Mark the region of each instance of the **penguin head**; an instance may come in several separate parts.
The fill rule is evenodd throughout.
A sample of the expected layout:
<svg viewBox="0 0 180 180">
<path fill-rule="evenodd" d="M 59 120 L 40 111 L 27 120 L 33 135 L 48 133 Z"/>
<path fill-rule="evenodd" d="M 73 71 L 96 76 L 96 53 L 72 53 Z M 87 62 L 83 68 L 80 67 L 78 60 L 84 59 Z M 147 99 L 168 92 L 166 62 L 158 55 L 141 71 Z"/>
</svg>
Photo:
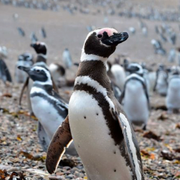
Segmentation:
<svg viewBox="0 0 180 180">
<path fill-rule="evenodd" d="M 24 60 L 28 62 L 32 62 L 33 60 L 33 56 L 29 53 L 24 53 L 23 56 L 24 56 Z"/>
<path fill-rule="evenodd" d="M 47 67 L 40 65 L 42 66 L 38 65 L 35 65 L 31 67 L 19 66 L 18 67 L 19 69 L 25 71 L 34 82 L 42 85 L 52 85 L 52 80 L 50 72 L 47 68 Z"/>
<path fill-rule="evenodd" d="M 130 74 L 134 73 L 139 75 L 142 76 L 143 76 L 144 71 L 143 70 L 142 66 L 137 63 L 131 63 L 131 65 L 130 63 L 126 69 L 129 73 L 130 71 Z"/>
<path fill-rule="evenodd" d="M 39 41 L 36 42 L 31 44 L 30 46 L 33 47 L 37 54 L 41 54 L 46 55 L 47 53 L 47 47 L 45 43 L 43 42 L 37 42 Z"/>
<path fill-rule="evenodd" d="M 33 56 L 29 53 L 24 53 L 18 56 L 17 66 L 23 65 L 24 66 L 28 66 L 28 67 L 32 66 L 34 62 L 33 61 Z"/>
<path fill-rule="evenodd" d="M 180 76 L 180 68 L 177 66 L 173 66 L 169 69 L 167 69 L 169 73 L 170 76 Z"/>
<path fill-rule="evenodd" d="M 91 58 L 95 58 L 96 56 L 97 60 L 99 60 L 103 58 L 108 58 L 115 50 L 117 45 L 123 42 L 129 38 L 127 37 L 129 37 L 127 32 L 118 33 L 118 31 L 112 28 L 101 28 L 103 29 L 98 29 L 90 32 L 87 36 L 84 43 L 82 51 L 81 60 L 82 61 L 87 59 L 85 59 L 88 55 L 90 59 Z"/>
</svg>

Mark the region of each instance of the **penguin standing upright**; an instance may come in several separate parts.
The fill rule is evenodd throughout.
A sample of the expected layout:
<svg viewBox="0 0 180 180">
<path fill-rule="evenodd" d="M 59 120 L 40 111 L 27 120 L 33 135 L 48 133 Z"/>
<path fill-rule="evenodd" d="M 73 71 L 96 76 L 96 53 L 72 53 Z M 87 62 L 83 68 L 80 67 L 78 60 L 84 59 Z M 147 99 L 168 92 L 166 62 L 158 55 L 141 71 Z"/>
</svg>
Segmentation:
<svg viewBox="0 0 180 180">
<path fill-rule="evenodd" d="M 168 88 L 166 98 L 166 106 L 168 110 L 169 113 L 173 113 L 172 112 L 177 110 L 178 112 L 180 108 L 180 71 L 179 67 L 172 67 L 170 73 L 168 80 Z"/>
<path fill-rule="evenodd" d="M 37 54 L 37 56 L 35 62 L 36 63 L 42 62 L 41 63 L 46 65 L 47 58 L 46 54 L 47 56 L 47 47 L 45 43 L 43 42 L 34 42 L 36 43 L 32 43 L 30 46 L 34 48 L 34 49 Z M 29 79 L 29 78 L 28 76 L 21 90 L 20 96 L 19 99 L 19 106 L 21 106 L 21 102 L 24 91 L 27 87 L 28 91 L 27 92 L 28 105 L 29 111 L 31 114 L 33 113 L 32 110 L 29 94 L 30 94 L 30 92 L 32 85 L 33 82 Z"/>
<path fill-rule="evenodd" d="M 117 86 L 118 84 L 118 86 L 122 91 L 125 82 L 126 76 L 124 68 L 118 64 L 113 64 L 111 68 L 111 71 L 114 76 L 114 79 L 116 83 Z"/>
<path fill-rule="evenodd" d="M 37 58 L 36 56 L 35 64 L 39 64 L 39 63 L 44 65 L 45 66 L 46 66 L 47 58 L 47 45 L 43 42 L 35 42 L 37 43 L 32 43 L 30 46 L 34 48 L 34 49 L 37 54 Z M 26 88 L 26 87 L 28 88 L 27 95 L 28 102 L 28 106 L 30 113 L 32 113 L 32 109 L 30 101 L 30 97 L 29 96 L 32 85 L 32 80 L 28 79 L 30 78 L 28 76 L 22 88 L 20 95 L 19 102 L 19 106 L 21 106 L 22 94 L 23 96 L 24 91 Z M 58 89 L 55 84 L 53 80 L 53 85 L 56 91 L 57 93 L 58 91 Z"/>
<path fill-rule="evenodd" d="M 47 68 L 47 66 L 39 63 L 40 64 L 36 64 L 30 68 L 28 67 L 23 66 L 19 66 L 18 68 L 25 71 L 33 81 L 33 85 L 30 91 L 30 98 L 33 112 L 38 119 L 40 123 L 38 128 L 39 132 L 41 132 L 38 136 L 41 144 L 44 150 L 46 151 L 53 136 L 57 129 L 62 123 L 62 122 L 67 115 L 68 113 L 68 106 L 54 90 L 53 88 L 53 84 L 50 72 Z M 77 153 L 75 149 L 73 143 L 67 151 L 67 153 L 71 154 L 72 155 L 77 155 Z"/>
<path fill-rule="evenodd" d="M 130 73 L 125 82 L 124 89 L 121 96 L 120 101 L 120 102 L 123 106 L 125 112 L 128 118 L 133 124 L 137 125 L 142 126 L 145 131 L 147 123 L 149 116 L 149 99 L 146 82 L 144 78 L 143 77 L 143 69 L 139 64 L 135 63 L 130 63 L 127 69 Z"/>
<path fill-rule="evenodd" d="M 64 53 L 63 51 L 62 57 L 64 64 L 66 68 L 70 68 L 71 67 L 73 63 L 72 64 L 72 59 L 69 51 L 68 48 L 65 48 Z"/>
<path fill-rule="evenodd" d="M 9 70 L 4 60 L 0 58 L 0 80 L 1 78 L 4 83 L 5 85 L 7 81 L 11 83 L 12 81 L 11 75 Z"/>
<path fill-rule="evenodd" d="M 165 69 L 167 68 L 163 65 L 159 65 L 159 66 L 156 72 L 156 78 L 154 88 L 153 90 L 158 92 L 161 96 L 166 96 L 167 92 L 168 84 L 168 69 Z"/>
<path fill-rule="evenodd" d="M 127 39 L 129 35 L 125 32 L 119 34 L 115 29 L 109 28 L 103 28 L 90 32 L 87 36 L 82 49 L 81 60 L 75 81 L 74 90 L 69 102 L 69 111 L 67 116 L 61 127 L 59 127 L 49 147 L 47 155 L 46 164 L 47 170 L 52 174 L 55 170 L 57 165 L 63 154 L 64 147 L 70 142 L 72 137 L 74 141 L 76 149 L 83 163 L 87 176 L 89 180 L 136 180 L 144 180 L 140 152 L 131 125 L 122 110 L 120 105 L 114 96 L 111 87 L 111 83 L 108 77 L 106 69 L 107 58 L 115 51 L 117 45 Z"/>
<path fill-rule="evenodd" d="M 9 70 L 7 65 L 6 64 L 4 60 L 4 58 L 7 58 L 7 51 L 6 47 L 2 46 L 4 47 L 0 47 L 0 78 L 4 83 L 5 85 L 7 81 L 8 82 L 12 83 L 12 79 L 11 74 Z"/>
</svg>

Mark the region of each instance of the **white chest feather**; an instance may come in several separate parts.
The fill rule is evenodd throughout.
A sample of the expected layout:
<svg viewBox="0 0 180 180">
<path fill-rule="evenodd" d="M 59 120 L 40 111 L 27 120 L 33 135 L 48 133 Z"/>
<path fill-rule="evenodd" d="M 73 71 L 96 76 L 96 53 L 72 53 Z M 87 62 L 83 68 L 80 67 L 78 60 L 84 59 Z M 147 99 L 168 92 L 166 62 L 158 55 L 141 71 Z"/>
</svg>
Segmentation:
<svg viewBox="0 0 180 180">
<path fill-rule="evenodd" d="M 179 109 L 180 107 L 180 80 L 179 78 L 175 78 L 171 80 L 169 84 L 166 98 L 166 104 L 169 110 L 169 108 L 175 109 Z"/>
<path fill-rule="evenodd" d="M 166 75 L 161 73 L 160 72 L 158 79 L 157 78 L 157 83 L 156 88 L 157 92 L 163 95 L 166 95 L 168 86 L 166 80 Z"/>
<path fill-rule="evenodd" d="M 125 91 L 125 95 L 123 103 L 123 106 L 129 120 L 132 121 L 139 121 L 143 123 L 147 121 L 149 116 L 149 112 L 147 99 L 143 88 L 141 83 L 139 81 L 135 80 L 132 80 L 127 83 Z"/>
<path fill-rule="evenodd" d="M 124 180 L 128 180 L 132 179 L 129 169 L 126 165 L 125 159 L 121 156 L 120 151 L 118 146 L 115 146 L 114 141 L 108 132 L 110 132 L 103 115 L 102 110 L 99 106 L 97 100 L 93 99 L 92 95 L 87 94 L 85 91 L 75 91 L 72 95 L 69 104 L 69 117 L 71 130 L 75 145 L 77 151 L 82 160 L 86 170 L 88 177 L 92 180 L 120 180 L 118 179 Z"/>
<path fill-rule="evenodd" d="M 49 137 L 51 139 L 58 127 L 62 122 L 65 119 L 60 116 L 55 108 L 46 100 L 42 97 L 34 96 L 36 97 L 31 97 L 31 103 L 33 111 L 35 115 L 41 123 Z"/>
<path fill-rule="evenodd" d="M 118 85 L 121 90 L 122 90 L 125 82 L 126 76 L 124 69 L 124 68 L 119 65 L 116 64 L 112 66 L 111 69 L 112 72 L 114 76 L 116 84 Z"/>
</svg>

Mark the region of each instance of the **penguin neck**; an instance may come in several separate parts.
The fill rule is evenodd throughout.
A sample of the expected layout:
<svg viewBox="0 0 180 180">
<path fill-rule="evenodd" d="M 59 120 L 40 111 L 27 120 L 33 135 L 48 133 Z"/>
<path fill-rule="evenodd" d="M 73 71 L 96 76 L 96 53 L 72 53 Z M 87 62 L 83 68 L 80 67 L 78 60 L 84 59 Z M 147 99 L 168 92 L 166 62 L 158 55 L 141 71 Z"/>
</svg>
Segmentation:
<svg viewBox="0 0 180 180">
<path fill-rule="evenodd" d="M 140 75 L 135 73 L 130 74 L 126 79 L 126 82 L 132 79 L 135 79 L 141 82 L 141 83 L 145 83 L 145 79 Z"/>
<path fill-rule="evenodd" d="M 41 53 L 37 55 L 36 62 L 45 62 L 46 64 L 47 60 L 47 55 L 45 54 L 41 54 Z"/>
<path fill-rule="evenodd" d="M 45 93 L 49 94 L 51 91 L 52 93 L 53 88 L 52 85 L 48 84 L 42 84 L 35 82 L 34 81 L 32 88 L 31 89 L 31 93 L 30 91 L 31 94 L 36 93 L 42 93 L 45 94 L 43 93 L 47 94 Z"/>
<path fill-rule="evenodd" d="M 75 85 L 80 83 L 82 82 L 79 82 L 81 77 L 83 78 L 83 82 L 82 83 L 85 84 L 85 83 L 90 85 L 93 82 L 91 81 L 95 81 L 103 87 L 107 89 L 108 92 L 112 91 L 111 90 L 111 83 L 109 78 L 107 74 L 107 71 L 106 62 L 105 62 L 101 60 L 88 60 L 86 61 L 81 61 L 78 71 L 77 76 L 75 83 Z"/>
<path fill-rule="evenodd" d="M 105 63 L 103 64 L 106 64 L 108 59 L 107 57 L 103 57 L 93 54 L 86 54 L 84 50 L 85 49 L 82 49 L 80 61 L 82 62 L 85 61 L 101 61 Z"/>
<path fill-rule="evenodd" d="M 43 82 L 35 81 L 33 83 L 33 87 L 45 88 L 44 87 L 46 88 L 44 89 L 49 88 L 47 89 L 52 89 L 53 88 L 52 83 L 52 81 Z"/>
</svg>

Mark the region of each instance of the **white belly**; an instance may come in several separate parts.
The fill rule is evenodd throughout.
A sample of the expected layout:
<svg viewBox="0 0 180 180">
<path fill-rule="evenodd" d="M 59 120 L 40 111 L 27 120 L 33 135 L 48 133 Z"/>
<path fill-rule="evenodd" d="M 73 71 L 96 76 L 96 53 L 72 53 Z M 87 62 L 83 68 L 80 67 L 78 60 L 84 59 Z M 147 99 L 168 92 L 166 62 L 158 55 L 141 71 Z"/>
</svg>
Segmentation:
<svg viewBox="0 0 180 180">
<path fill-rule="evenodd" d="M 125 95 L 123 103 L 124 110 L 129 120 L 135 123 L 140 125 L 144 123 L 146 124 L 149 116 L 149 112 L 147 100 L 145 93 L 142 86 L 140 82 L 133 80 L 128 83 L 127 83 L 125 91 Z"/>
<path fill-rule="evenodd" d="M 168 109 L 180 109 L 180 80 L 179 78 L 175 79 L 175 78 L 170 81 L 167 93 L 166 101 L 166 105 Z"/>
<path fill-rule="evenodd" d="M 167 93 L 167 89 L 168 87 L 166 81 L 165 82 L 164 78 L 160 78 L 162 77 L 158 78 L 156 88 L 157 92 L 162 95 L 166 95 Z"/>
<path fill-rule="evenodd" d="M 51 139 L 57 129 L 64 119 L 64 118 L 59 115 L 57 111 L 52 105 L 48 103 L 49 102 L 41 97 L 36 96 L 31 98 L 31 103 L 33 111 L 35 115 L 41 123 L 44 128 L 44 129 L 49 137 Z"/>
<path fill-rule="evenodd" d="M 27 73 L 23 72 L 25 71 L 19 70 L 16 66 L 15 73 L 15 78 L 17 83 L 24 83 L 25 82 L 27 77 Z"/>
<path fill-rule="evenodd" d="M 88 177 L 92 180 L 128 180 L 132 179 L 129 169 L 126 165 L 125 159 L 121 156 L 120 152 L 119 147 L 115 146 L 114 142 L 109 133 L 110 132 L 103 116 L 102 111 L 98 104 L 96 100 L 92 98 L 92 96 L 83 91 L 75 91 L 72 95 L 69 104 L 69 117 L 71 130 L 75 145 L 77 151 L 83 163 L 87 173 Z"/>
</svg>

